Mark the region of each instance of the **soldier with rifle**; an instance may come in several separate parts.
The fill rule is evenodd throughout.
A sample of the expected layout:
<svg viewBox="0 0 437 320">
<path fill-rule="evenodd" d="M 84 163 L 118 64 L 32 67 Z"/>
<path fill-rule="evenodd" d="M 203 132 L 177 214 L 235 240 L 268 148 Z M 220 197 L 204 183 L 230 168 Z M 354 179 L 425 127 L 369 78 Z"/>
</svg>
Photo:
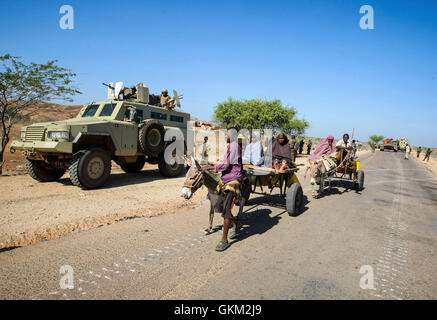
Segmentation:
<svg viewBox="0 0 437 320">
<path fill-rule="evenodd" d="M 296 139 L 295 135 L 292 135 L 290 140 L 289 142 L 291 150 L 291 158 L 294 163 L 295 163 L 296 159 L 296 148 L 295 150 L 296 145 L 299 145 L 296 143 Z"/>
</svg>

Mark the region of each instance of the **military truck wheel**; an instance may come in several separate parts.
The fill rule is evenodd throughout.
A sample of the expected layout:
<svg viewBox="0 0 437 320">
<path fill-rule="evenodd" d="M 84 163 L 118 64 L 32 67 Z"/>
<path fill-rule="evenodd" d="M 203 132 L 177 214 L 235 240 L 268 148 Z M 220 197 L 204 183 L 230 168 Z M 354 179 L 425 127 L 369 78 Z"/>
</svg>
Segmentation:
<svg viewBox="0 0 437 320">
<path fill-rule="evenodd" d="M 164 139 L 165 131 L 164 127 L 160 121 L 156 120 L 145 120 L 140 126 L 138 133 L 138 137 L 139 147 L 140 151 L 147 155 L 151 157 L 158 156 L 164 149 L 165 143 Z"/>
<path fill-rule="evenodd" d="M 65 169 L 61 169 L 49 167 L 44 161 L 32 160 L 26 158 L 26 164 L 25 162 L 26 169 L 29 175 L 34 179 L 40 182 L 44 182 L 57 181 L 63 176 L 66 171 Z"/>
<path fill-rule="evenodd" d="M 136 162 L 132 163 L 129 163 L 120 165 L 121 169 L 127 173 L 137 173 L 141 171 L 146 161 L 144 156 L 138 156 Z"/>
<path fill-rule="evenodd" d="M 167 164 L 163 156 L 161 156 L 159 160 L 158 166 L 160 174 L 164 176 L 165 177 L 176 177 L 182 174 L 184 170 L 184 164 L 178 164 L 176 161 L 173 165 Z"/>
<path fill-rule="evenodd" d="M 70 179 L 73 184 L 84 189 L 93 189 L 101 186 L 106 182 L 109 177 L 111 169 L 111 159 L 109 154 L 105 150 L 98 148 L 92 148 L 94 149 L 82 150 L 76 153 L 71 160 L 69 169 Z"/>
</svg>

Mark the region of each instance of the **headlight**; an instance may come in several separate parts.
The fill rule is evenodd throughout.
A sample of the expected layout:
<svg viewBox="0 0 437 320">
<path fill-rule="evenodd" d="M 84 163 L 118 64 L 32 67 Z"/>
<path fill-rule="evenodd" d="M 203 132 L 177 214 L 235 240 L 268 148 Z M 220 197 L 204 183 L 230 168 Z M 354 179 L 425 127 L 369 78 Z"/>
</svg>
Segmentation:
<svg viewBox="0 0 437 320">
<path fill-rule="evenodd" d="M 67 131 L 53 131 L 48 133 L 48 138 L 53 140 L 62 139 L 69 139 L 69 132 Z"/>
<path fill-rule="evenodd" d="M 26 132 L 25 131 L 21 131 L 21 140 L 24 140 L 26 136 Z"/>
</svg>

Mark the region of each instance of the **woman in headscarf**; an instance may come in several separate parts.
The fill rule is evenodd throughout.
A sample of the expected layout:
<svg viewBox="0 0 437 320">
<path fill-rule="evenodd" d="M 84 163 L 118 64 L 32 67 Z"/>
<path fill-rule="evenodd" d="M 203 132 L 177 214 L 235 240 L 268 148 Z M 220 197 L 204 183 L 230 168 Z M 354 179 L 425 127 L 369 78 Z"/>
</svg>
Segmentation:
<svg viewBox="0 0 437 320">
<path fill-rule="evenodd" d="M 251 143 L 246 147 L 243 157 L 243 163 L 251 164 L 257 166 L 262 166 L 264 163 L 264 156 L 263 147 L 261 143 L 260 137 L 258 133 L 252 133 Z"/>
<path fill-rule="evenodd" d="M 330 136 L 320 142 L 313 153 L 309 158 L 308 161 L 311 164 L 317 160 L 322 156 L 330 156 L 335 151 L 335 147 L 334 138 Z"/>
<path fill-rule="evenodd" d="M 291 150 L 287 136 L 283 133 L 280 133 L 277 138 L 273 140 L 272 147 L 273 167 L 280 170 L 287 169 L 294 167 L 294 164 L 291 157 Z"/>
<path fill-rule="evenodd" d="M 307 171 L 312 167 L 313 167 L 313 171 L 317 165 L 317 163 L 320 159 L 323 156 L 328 157 L 333 153 L 335 152 L 335 146 L 334 139 L 331 135 L 318 144 L 315 150 L 311 155 L 308 160 L 309 165 L 307 166 L 304 177 L 305 179 Z"/>
</svg>

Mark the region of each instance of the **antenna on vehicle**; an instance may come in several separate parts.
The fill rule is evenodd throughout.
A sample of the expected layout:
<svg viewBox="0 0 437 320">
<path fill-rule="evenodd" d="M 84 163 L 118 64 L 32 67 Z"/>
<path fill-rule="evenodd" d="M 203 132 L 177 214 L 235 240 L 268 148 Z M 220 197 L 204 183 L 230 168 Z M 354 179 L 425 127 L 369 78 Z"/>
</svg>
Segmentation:
<svg viewBox="0 0 437 320">
<path fill-rule="evenodd" d="M 175 90 L 173 90 L 174 98 L 177 106 L 180 107 L 181 107 L 181 105 L 180 100 L 183 99 L 183 95 L 178 95 L 177 91 Z"/>
</svg>

